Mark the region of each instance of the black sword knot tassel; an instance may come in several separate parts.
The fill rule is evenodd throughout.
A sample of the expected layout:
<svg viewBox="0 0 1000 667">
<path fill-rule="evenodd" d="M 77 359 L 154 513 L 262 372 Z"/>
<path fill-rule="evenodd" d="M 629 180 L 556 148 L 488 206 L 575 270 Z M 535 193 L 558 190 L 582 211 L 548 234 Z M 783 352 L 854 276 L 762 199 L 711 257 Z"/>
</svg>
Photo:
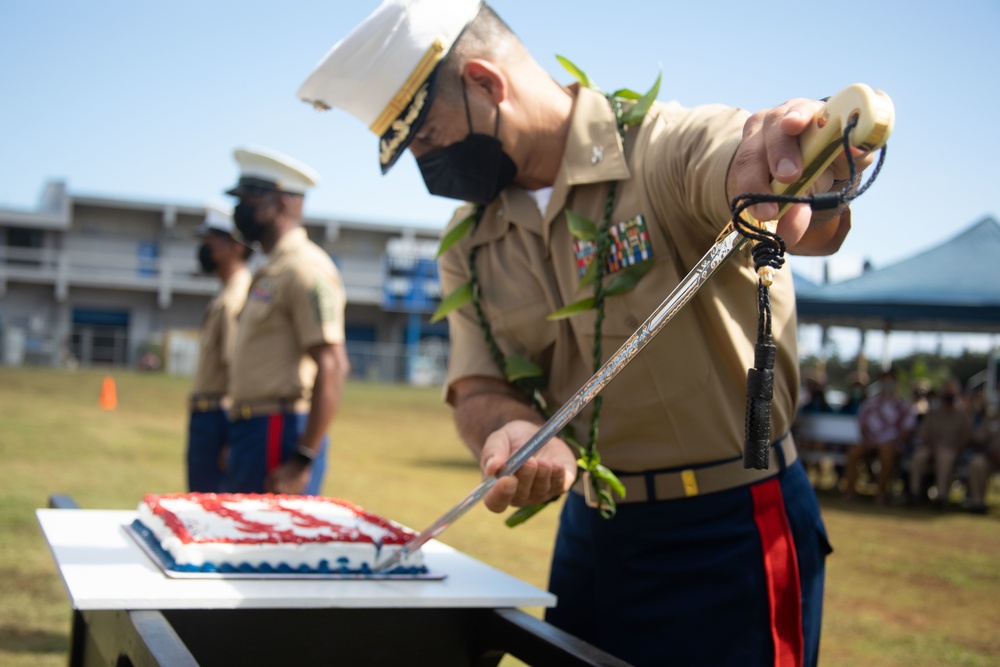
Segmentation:
<svg viewBox="0 0 1000 667">
<path fill-rule="evenodd" d="M 758 341 L 755 347 L 755 367 L 748 370 L 746 389 L 747 402 L 746 419 L 746 437 L 744 445 L 744 468 L 755 469 L 763 470 L 768 468 L 771 442 L 771 404 L 774 387 L 774 375 L 773 371 L 776 353 L 776 347 L 769 335 L 765 340 Z"/>
<path fill-rule="evenodd" d="M 756 204 L 767 202 L 780 204 L 807 203 L 814 211 L 831 210 L 847 204 L 867 190 L 878 174 L 884 161 L 886 148 L 882 147 L 872 175 L 863 186 L 853 189 L 858 179 L 856 164 L 851 150 L 850 134 L 858 122 L 854 117 L 843 130 L 842 145 L 848 164 L 849 177 L 844 181 L 847 185 L 835 191 L 804 196 L 794 196 L 760 193 L 742 193 L 731 200 L 732 224 L 739 233 L 754 243 L 752 255 L 757 273 L 758 326 L 754 368 L 749 369 L 747 379 L 746 435 L 744 445 L 744 468 L 764 470 L 769 467 L 771 436 L 771 404 L 774 388 L 774 367 L 776 348 L 771 335 L 771 309 L 768 289 L 772 282 L 775 273 L 784 264 L 785 243 L 779 236 L 762 225 L 754 225 L 742 216 L 743 211 Z"/>
</svg>

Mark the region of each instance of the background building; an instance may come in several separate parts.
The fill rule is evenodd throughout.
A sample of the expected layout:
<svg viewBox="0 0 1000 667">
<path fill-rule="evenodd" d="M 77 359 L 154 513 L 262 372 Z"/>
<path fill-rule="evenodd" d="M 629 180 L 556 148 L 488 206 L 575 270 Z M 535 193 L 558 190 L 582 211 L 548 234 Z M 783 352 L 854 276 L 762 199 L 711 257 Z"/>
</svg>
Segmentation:
<svg viewBox="0 0 1000 667">
<path fill-rule="evenodd" d="M 162 367 L 173 373 L 193 372 L 197 353 L 196 335 L 207 303 L 219 288 L 216 278 L 199 274 L 195 229 L 204 221 L 204 207 L 160 202 L 144 202 L 70 194 L 64 182 L 47 182 L 35 209 L 28 211 L 0 209 L 0 363 L 11 365 Z M 447 353 L 447 324 L 429 324 L 429 316 L 441 298 L 433 259 L 440 231 L 436 229 L 326 219 L 308 218 L 303 222 L 311 239 L 329 252 L 344 276 L 347 294 L 346 329 L 353 376 L 382 381 L 441 382 Z"/>
</svg>

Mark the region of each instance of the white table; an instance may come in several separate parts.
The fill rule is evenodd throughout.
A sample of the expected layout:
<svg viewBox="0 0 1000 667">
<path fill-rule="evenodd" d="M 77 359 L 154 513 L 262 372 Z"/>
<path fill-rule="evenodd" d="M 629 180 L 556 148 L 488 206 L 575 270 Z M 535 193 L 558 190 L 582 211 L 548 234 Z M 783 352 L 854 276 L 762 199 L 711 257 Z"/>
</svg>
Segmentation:
<svg viewBox="0 0 1000 667">
<path fill-rule="evenodd" d="M 131 511 L 64 509 L 39 509 L 36 513 L 73 604 L 73 622 L 69 663 L 71 667 L 129 664 L 138 667 L 205 667 L 237 665 L 322 664 L 493 667 L 508 652 L 529 664 L 589 667 L 628 667 L 625 663 L 517 609 L 521 606 L 554 606 L 556 597 L 433 540 L 423 547 L 426 566 L 444 579 L 364 579 L 360 580 L 168 578 L 124 529 L 137 515 Z"/>
<path fill-rule="evenodd" d="M 433 539 L 423 547 L 425 563 L 432 572 L 446 575 L 443 580 L 212 579 L 176 579 L 167 577 L 122 528 L 137 516 L 131 511 L 38 509 L 37 515 L 75 609 L 86 610 L 297 608 L 494 608 L 555 605 L 555 596 L 478 561 Z"/>
</svg>

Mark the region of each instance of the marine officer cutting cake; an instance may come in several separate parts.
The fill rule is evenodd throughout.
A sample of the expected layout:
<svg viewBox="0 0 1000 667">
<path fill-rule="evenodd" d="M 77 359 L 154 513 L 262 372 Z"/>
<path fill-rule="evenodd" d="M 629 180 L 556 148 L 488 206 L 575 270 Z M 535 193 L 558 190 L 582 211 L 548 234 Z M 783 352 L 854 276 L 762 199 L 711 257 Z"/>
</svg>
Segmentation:
<svg viewBox="0 0 1000 667">
<path fill-rule="evenodd" d="M 345 292 L 342 277 L 328 254 L 309 239 L 302 222 L 305 191 L 316 184 L 318 176 L 310 167 L 280 153 L 260 148 L 239 148 L 233 153 L 240 170 L 238 183 L 227 193 L 239 199 L 234 211 L 234 223 L 246 242 L 259 244 L 268 261 L 255 273 L 239 323 L 230 376 L 231 409 L 230 450 L 223 490 L 242 493 L 320 494 L 326 466 L 328 441 L 327 430 L 335 416 L 349 371 L 344 332 Z"/>
<path fill-rule="evenodd" d="M 439 262 L 443 295 L 466 295 L 447 315 L 452 345 L 445 390 L 458 430 L 488 478 L 547 421 L 545 413 L 565 404 L 707 252 L 731 217 L 729 202 L 740 193 L 771 192 L 771 178 L 793 184 L 804 171 L 798 138 L 822 103 L 798 98 L 755 114 L 720 105 L 686 108 L 677 103 L 638 104 L 638 94 L 614 98 L 584 85 L 562 85 L 549 74 L 490 7 L 476 0 L 387 0 L 325 55 L 300 87 L 298 97 L 318 109 L 343 108 L 377 135 L 377 164 L 386 173 L 409 147 L 430 193 L 469 202 L 458 210 L 444 235 L 450 242 Z M 794 292 L 789 270 L 778 271 L 770 296 L 775 353 L 770 465 L 746 470 L 743 459 L 746 373 L 753 364 L 757 323 L 757 275 L 748 253 L 726 262 L 688 306 L 603 390 L 601 409 L 595 400 L 515 473 L 498 480 L 485 497 L 486 507 L 497 512 L 565 497 L 551 568 L 550 589 L 559 599 L 546 620 L 636 665 L 813 665 L 817 660 L 826 556 L 830 551 L 816 499 L 788 432 L 795 410 L 798 381 Z M 850 210 L 841 205 L 817 213 L 796 205 L 778 222 L 778 231 L 793 252 L 828 254 L 838 249 L 850 225 Z M 853 185 L 843 154 L 816 179 L 812 191 L 848 192 Z M 599 62 L 603 50 L 630 47 L 610 39 L 577 58 Z M 761 221 L 776 217 L 777 205 L 761 202 L 751 210 Z M 652 82 L 656 64 L 621 73 L 623 86 L 645 71 Z M 597 477 L 620 479 L 625 497 Z M 860 169 L 871 157 L 857 156 Z"/>
</svg>

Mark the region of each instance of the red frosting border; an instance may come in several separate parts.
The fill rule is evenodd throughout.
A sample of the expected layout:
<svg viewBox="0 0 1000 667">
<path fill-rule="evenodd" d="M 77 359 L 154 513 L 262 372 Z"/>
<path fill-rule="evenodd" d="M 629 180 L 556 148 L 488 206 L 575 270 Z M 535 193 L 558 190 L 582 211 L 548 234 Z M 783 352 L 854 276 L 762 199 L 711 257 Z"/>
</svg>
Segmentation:
<svg viewBox="0 0 1000 667">
<path fill-rule="evenodd" d="M 321 496 L 261 494 L 175 493 L 171 494 L 145 494 L 142 501 L 185 544 L 231 543 L 236 544 L 330 543 L 334 542 L 373 543 L 372 538 L 356 529 L 324 521 L 299 510 L 281 505 L 284 500 L 305 500 L 335 505 L 350 511 L 360 518 L 388 532 L 381 544 L 400 545 L 405 543 L 416 534 L 402 526 L 370 512 L 355 504 L 345 500 Z M 178 516 L 164 507 L 162 500 L 186 499 L 201 505 L 206 512 L 227 516 L 245 525 L 245 531 L 255 533 L 254 537 L 245 539 L 215 538 L 200 538 L 191 534 Z M 271 525 L 245 519 L 239 511 L 225 506 L 224 503 L 240 502 L 246 500 L 261 501 L 273 505 L 275 509 L 292 515 L 297 524 L 304 527 L 326 527 L 333 533 L 310 539 L 305 539 L 291 531 L 275 531 Z M 265 533 L 268 537 L 261 537 L 259 533 Z"/>
</svg>

